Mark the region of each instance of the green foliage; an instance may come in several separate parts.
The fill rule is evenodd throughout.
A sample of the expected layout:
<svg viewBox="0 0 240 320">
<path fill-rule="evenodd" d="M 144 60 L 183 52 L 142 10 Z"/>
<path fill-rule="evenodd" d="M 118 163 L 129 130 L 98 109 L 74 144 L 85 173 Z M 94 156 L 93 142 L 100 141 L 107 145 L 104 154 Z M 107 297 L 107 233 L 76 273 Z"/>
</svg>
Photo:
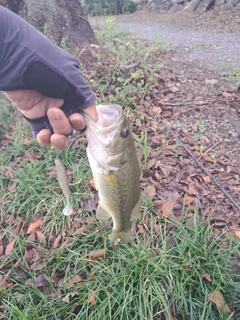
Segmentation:
<svg viewBox="0 0 240 320">
<path fill-rule="evenodd" d="M 13 122 L 15 113 L 15 109 L 9 101 L 5 97 L 0 95 L 0 139 L 4 138 L 3 137 L 4 131 L 8 130 L 9 129 L 9 125 Z"/>
<path fill-rule="evenodd" d="M 131 0 L 86 0 L 84 6 L 85 10 L 87 14 L 91 16 L 100 15 L 101 15 L 122 14 L 126 12 L 130 12 L 131 13 L 135 11 L 136 7 L 135 3 Z"/>
</svg>

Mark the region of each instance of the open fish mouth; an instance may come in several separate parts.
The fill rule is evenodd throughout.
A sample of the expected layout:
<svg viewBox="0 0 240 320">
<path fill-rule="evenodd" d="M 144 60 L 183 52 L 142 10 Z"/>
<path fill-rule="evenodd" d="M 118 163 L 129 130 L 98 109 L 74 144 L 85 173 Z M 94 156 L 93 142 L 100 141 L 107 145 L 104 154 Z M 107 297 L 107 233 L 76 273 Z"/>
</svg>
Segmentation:
<svg viewBox="0 0 240 320">
<path fill-rule="evenodd" d="M 86 115 L 84 113 L 84 116 L 87 122 L 87 126 L 91 128 L 92 127 L 98 135 L 106 135 L 114 130 L 118 128 L 118 127 L 124 120 L 122 108 L 120 105 L 112 105 L 112 107 L 101 105 L 96 106 L 99 116 L 99 118 L 97 122 L 95 122 Z"/>
</svg>

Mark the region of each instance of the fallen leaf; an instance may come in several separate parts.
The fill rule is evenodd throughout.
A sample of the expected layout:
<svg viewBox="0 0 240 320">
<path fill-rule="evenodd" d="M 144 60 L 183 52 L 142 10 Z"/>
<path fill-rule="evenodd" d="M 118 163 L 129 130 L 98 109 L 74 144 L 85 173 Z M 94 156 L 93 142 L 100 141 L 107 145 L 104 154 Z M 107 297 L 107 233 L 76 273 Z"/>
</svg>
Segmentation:
<svg viewBox="0 0 240 320">
<path fill-rule="evenodd" d="M 10 185 L 11 186 L 6 189 L 10 192 L 13 192 L 15 189 L 17 185 L 17 182 L 14 182 Z"/>
<path fill-rule="evenodd" d="M 160 114 L 162 111 L 162 109 L 160 107 L 156 106 L 155 105 L 152 109 L 154 113 Z"/>
<path fill-rule="evenodd" d="M 194 202 L 196 200 L 194 199 L 196 198 L 192 197 L 186 195 L 186 196 L 179 199 L 180 203 L 184 205 L 188 205 Z"/>
<path fill-rule="evenodd" d="M 229 228 L 234 232 L 234 233 L 236 236 L 236 237 L 240 238 L 240 229 L 236 229 L 232 227 Z"/>
<path fill-rule="evenodd" d="M 96 210 L 96 206 L 93 198 L 89 198 L 89 199 L 82 200 L 81 202 L 81 206 L 84 211 L 91 212 L 94 210 Z"/>
<path fill-rule="evenodd" d="M 100 249 L 96 251 L 91 251 L 89 254 L 89 258 L 93 258 L 94 259 L 104 257 L 105 253 L 105 249 L 103 248 L 101 249 Z"/>
<path fill-rule="evenodd" d="M 198 193 L 196 189 L 191 185 L 190 184 L 188 190 L 190 194 L 195 195 L 199 194 Z"/>
<path fill-rule="evenodd" d="M 211 182 L 211 178 L 208 176 L 204 176 L 203 179 L 205 183 L 210 183 Z"/>
<path fill-rule="evenodd" d="M 30 223 L 29 228 L 28 226 L 27 233 L 25 234 L 29 234 L 36 231 L 41 225 L 42 221 L 41 219 L 38 219 L 34 221 L 35 222 Z"/>
<path fill-rule="evenodd" d="M 87 229 L 85 225 L 83 225 L 83 226 L 74 231 L 75 232 L 72 234 L 77 235 L 84 233 Z"/>
<path fill-rule="evenodd" d="M 208 299 L 217 305 L 222 312 L 230 314 L 231 312 L 231 311 L 227 304 L 226 304 L 222 295 L 219 291 L 216 291 L 212 293 L 209 293 L 207 296 Z"/>
<path fill-rule="evenodd" d="M 163 203 L 161 210 L 162 210 L 162 215 L 164 218 L 168 218 L 171 214 L 174 207 L 175 202 L 171 199 L 173 198 L 168 198 L 168 200 L 167 201 Z"/>
<path fill-rule="evenodd" d="M 200 275 L 208 281 L 208 282 L 212 282 L 210 275 L 207 273 L 203 273 L 205 274 Z"/>
<path fill-rule="evenodd" d="M 21 141 L 24 145 L 28 145 L 32 143 L 33 141 L 33 139 L 26 138 Z"/>
<path fill-rule="evenodd" d="M 203 155 L 203 159 L 207 162 L 212 163 L 214 163 L 214 160 L 210 157 L 206 155 Z"/>
<path fill-rule="evenodd" d="M 32 162 L 38 159 L 39 158 L 35 155 L 34 150 L 28 151 L 29 150 L 25 150 L 25 156 L 27 159 L 28 160 Z"/>
<path fill-rule="evenodd" d="M 156 163 L 156 159 L 152 159 L 148 161 L 146 165 L 146 166 L 148 169 L 152 168 L 155 164 Z"/>
<path fill-rule="evenodd" d="M 144 234 L 145 230 L 144 232 L 144 228 L 142 224 L 137 224 L 138 232 L 140 234 Z"/>
<path fill-rule="evenodd" d="M 77 283 L 83 280 L 84 279 L 80 276 L 76 274 L 77 275 L 75 275 L 67 280 L 66 282 L 66 286 L 68 289 L 71 288 Z"/>
<path fill-rule="evenodd" d="M 46 244 L 46 240 L 45 236 L 42 232 L 38 231 L 36 231 L 36 236 L 38 241 L 43 244 L 45 245 Z"/>
<path fill-rule="evenodd" d="M 156 188 L 153 186 L 147 186 L 147 188 L 146 189 L 151 198 L 155 198 L 154 197 L 156 194 Z"/>
<path fill-rule="evenodd" d="M 16 240 L 14 240 L 10 242 L 7 246 L 5 251 L 5 255 L 7 255 L 11 254 L 11 253 L 13 250 L 15 243 Z"/>
<path fill-rule="evenodd" d="M 37 278 L 36 276 L 35 285 L 36 283 L 36 287 L 42 287 L 46 285 L 47 281 L 47 280 L 44 274 L 40 274 Z"/>
<path fill-rule="evenodd" d="M 31 265 L 31 270 L 37 271 L 42 270 L 45 265 L 45 262 L 36 262 Z"/>
<path fill-rule="evenodd" d="M 53 244 L 53 250 L 58 248 L 60 245 L 62 237 L 62 234 L 58 235 Z"/>
<path fill-rule="evenodd" d="M 88 298 L 88 302 L 89 301 L 91 305 L 94 305 L 96 301 L 96 297 L 95 294 L 89 294 Z"/>
<path fill-rule="evenodd" d="M 7 140 L 13 140 L 13 135 L 9 134 L 11 133 L 5 132 L 5 134 L 4 135 Z"/>
</svg>

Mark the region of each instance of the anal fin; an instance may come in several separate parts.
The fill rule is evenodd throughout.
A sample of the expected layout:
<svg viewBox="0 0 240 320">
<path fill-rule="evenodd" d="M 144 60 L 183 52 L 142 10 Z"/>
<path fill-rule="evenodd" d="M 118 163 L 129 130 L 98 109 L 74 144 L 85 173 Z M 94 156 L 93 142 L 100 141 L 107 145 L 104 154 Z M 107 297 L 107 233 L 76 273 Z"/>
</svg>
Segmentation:
<svg viewBox="0 0 240 320">
<path fill-rule="evenodd" d="M 101 202 L 100 202 L 97 208 L 96 212 L 96 216 L 98 220 L 108 220 L 111 216 L 109 212 L 105 207 L 101 205 Z"/>
<path fill-rule="evenodd" d="M 141 195 L 139 195 L 139 198 L 134 207 L 132 210 L 132 214 L 131 214 L 133 219 L 138 220 L 136 219 L 141 219 Z"/>
</svg>

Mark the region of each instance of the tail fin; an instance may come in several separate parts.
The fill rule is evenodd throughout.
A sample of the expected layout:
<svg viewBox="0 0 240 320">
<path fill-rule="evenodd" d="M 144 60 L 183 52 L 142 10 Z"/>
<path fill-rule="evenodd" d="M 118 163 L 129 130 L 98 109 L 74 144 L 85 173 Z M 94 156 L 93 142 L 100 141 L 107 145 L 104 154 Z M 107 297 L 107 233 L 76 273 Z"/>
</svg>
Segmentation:
<svg viewBox="0 0 240 320">
<path fill-rule="evenodd" d="M 123 231 L 114 231 L 113 229 L 111 236 L 111 241 L 113 242 L 118 238 L 119 238 L 124 242 L 126 243 L 130 241 L 131 239 L 130 229 Z"/>
</svg>

